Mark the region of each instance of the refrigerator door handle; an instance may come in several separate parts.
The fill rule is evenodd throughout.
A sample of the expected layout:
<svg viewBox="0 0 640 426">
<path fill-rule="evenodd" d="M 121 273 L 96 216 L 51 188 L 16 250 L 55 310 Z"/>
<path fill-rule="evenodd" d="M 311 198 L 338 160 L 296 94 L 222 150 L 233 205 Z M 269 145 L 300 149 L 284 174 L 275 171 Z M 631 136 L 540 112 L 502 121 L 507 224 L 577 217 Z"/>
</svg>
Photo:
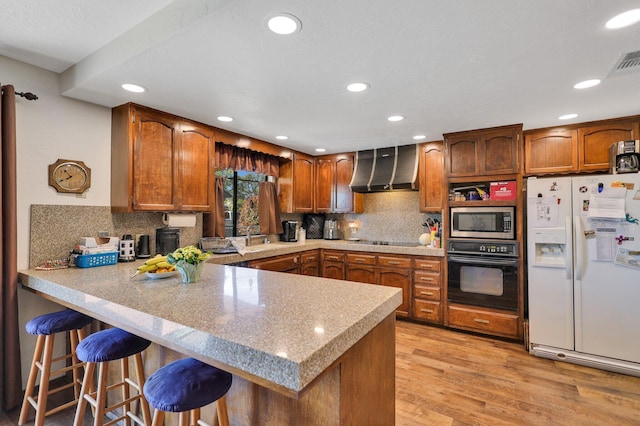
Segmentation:
<svg viewBox="0 0 640 426">
<path fill-rule="evenodd" d="M 576 257 L 575 255 L 576 263 L 576 280 L 582 280 L 584 266 L 586 262 L 585 253 L 585 249 L 586 241 L 582 225 L 582 221 L 580 216 L 575 216 L 575 235 Z"/>
<path fill-rule="evenodd" d="M 565 248 L 565 254 L 566 276 L 567 279 L 572 279 L 573 265 L 572 258 L 573 256 L 572 251 L 570 248 L 572 244 L 572 231 L 571 216 L 567 216 L 565 219 L 565 232 L 566 234 L 565 239 L 566 243 Z"/>
</svg>

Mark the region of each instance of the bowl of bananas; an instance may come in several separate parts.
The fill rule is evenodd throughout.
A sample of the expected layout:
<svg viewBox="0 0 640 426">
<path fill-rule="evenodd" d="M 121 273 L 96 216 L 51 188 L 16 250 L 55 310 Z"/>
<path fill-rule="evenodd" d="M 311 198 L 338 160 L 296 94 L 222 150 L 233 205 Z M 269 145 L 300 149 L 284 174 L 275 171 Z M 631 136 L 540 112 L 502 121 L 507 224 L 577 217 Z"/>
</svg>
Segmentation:
<svg viewBox="0 0 640 426">
<path fill-rule="evenodd" d="M 134 274 L 131 278 L 144 273 L 149 279 L 162 279 L 177 275 L 179 273 L 176 269 L 175 265 L 170 264 L 167 260 L 167 256 L 158 255 L 145 261 L 145 263 L 139 266 Z"/>
</svg>

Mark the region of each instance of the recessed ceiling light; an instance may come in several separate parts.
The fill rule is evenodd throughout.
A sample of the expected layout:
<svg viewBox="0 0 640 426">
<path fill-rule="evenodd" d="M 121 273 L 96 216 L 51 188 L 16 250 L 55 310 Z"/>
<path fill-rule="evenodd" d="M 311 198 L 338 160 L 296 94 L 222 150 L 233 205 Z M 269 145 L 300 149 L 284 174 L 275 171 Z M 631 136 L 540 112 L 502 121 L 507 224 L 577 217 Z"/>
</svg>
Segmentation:
<svg viewBox="0 0 640 426">
<path fill-rule="evenodd" d="M 602 81 L 598 79 L 589 79 L 591 80 L 586 80 L 578 83 L 574 85 L 575 90 L 576 89 L 583 89 L 593 87 L 599 85 Z"/>
<path fill-rule="evenodd" d="M 120 86 L 125 90 L 126 90 L 130 92 L 139 93 L 145 92 L 145 88 L 139 85 L 129 83 L 125 83 Z"/>
<path fill-rule="evenodd" d="M 289 35 L 294 33 L 300 31 L 302 25 L 300 20 L 296 17 L 290 14 L 282 13 L 278 13 L 280 14 L 273 15 L 268 18 L 267 25 L 270 30 L 275 33 L 281 35 Z"/>
<path fill-rule="evenodd" d="M 280 135 L 276 136 L 276 139 L 281 140 L 287 140 L 288 138 L 288 136 L 283 135 Z"/>
<path fill-rule="evenodd" d="M 563 115 L 557 118 L 560 120 L 566 120 L 570 119 L 575 118 L 579 115 L 578 114 L 572 113 L 570 114 Z"/>
<path fill-rule="evenodd" d="M 605 26 L 609 29 L 618 29 L 626 27 L 640 22 L 640 9 L 634 9 L 622 13 L 613 17 L 606 22 Z"/>
<path fill-rule="evenodd" d="M 368 89 L 369 89 L 370 85 L 367 83 L 359 82 L 355 82 L 357 83 L 352 83 L 348 85 L 346 87 L 348 91 L 353 92 L 355 93 L 364 91 Z"/>
<path fill-rule="evenodd" d="M 326 149 L 322 148 L 316 148 L 315 151 L 318 152 L 326 152 Z"/>
<path fill-rule="evenodd" d="M 412 139 L 417 140 L 424 139 L 427 137 L 424 135 L 416 135 L 412 137 L 414 138 Z"/>
<path fill-rule="evenodd" d="M 396 116 L 392 116 L 388 117 L 388 121 L 390 121 L 395 122 L 400 121 L 404 119 L 404 117 L 399 115 L 394 115 Z"/>
<path fill-rule="evenodd" d="M 216 118 L 220 121 L 225 122 L 229 122 L 233 121 L 233 118 L 226 116 L 219 116 Z"/>
</svg>

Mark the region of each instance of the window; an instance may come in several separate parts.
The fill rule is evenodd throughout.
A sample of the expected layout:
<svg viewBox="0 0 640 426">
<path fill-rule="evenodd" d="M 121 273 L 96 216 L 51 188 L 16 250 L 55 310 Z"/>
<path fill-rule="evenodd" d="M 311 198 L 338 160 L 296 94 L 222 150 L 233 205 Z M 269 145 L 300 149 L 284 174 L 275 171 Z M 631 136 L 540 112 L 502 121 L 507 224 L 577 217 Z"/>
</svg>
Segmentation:
<svg viewBox="0 0 640 426">
<path fill-rule="evenodd" d="M 235 171 L 230 169 L 216 171 L 216 176 L 221 177 L 226 177 L 224 188 L 225 232 L 226 237 L 258 234 L 260 232 L 258 212 L 258 194 L 259 182 L 266 180 L 266 175 L 259 173 L 243 171 Z"/>
</svg>

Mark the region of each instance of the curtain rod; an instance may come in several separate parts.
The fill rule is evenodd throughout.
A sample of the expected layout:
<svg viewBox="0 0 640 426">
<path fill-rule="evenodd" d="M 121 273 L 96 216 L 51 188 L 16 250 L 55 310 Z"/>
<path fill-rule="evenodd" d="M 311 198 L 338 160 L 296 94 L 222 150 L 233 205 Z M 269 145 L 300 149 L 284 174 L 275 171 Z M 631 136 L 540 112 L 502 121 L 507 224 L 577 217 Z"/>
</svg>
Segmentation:
<svg viewBox="0 0 640 426">
<path fill-rule="evenodd" d="M 15 92 L 15 94 L 26 99 L 30 101 L 39 99 L 38 98 L 38 96 L 30 92 Z M 5 91 L 3 90 L 2 90 L 3 92 Z"/>
</svg>

